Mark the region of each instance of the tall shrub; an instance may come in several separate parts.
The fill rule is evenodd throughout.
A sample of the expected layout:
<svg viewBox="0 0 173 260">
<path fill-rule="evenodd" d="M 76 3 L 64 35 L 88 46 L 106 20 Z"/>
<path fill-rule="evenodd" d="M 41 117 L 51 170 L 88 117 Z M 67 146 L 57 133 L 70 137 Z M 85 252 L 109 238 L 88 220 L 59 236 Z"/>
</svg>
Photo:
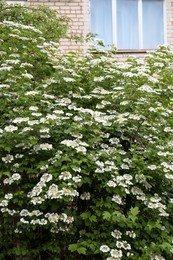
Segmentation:
<svg viewBox="0 0 173 260">
<path fill-rule="evenodd" d="M 93 49 L 82 57 L 75 54 L 70 54 L 61 56 L 57 54 L 57 61 L 51 61 L 50 49 L 43 43 L 41 48 L 37 45 L 35 53 L 45 51 L 54 75 L 44 77 L 33 76 L 36 71 L 23 71 L 24 60 L 17 61 L 16 52 L 10 54 L 13 62 L 6 59 L 6 53 L 2 53 L 3 61 L 3 75 L 1 89 L 0 149 L 1 153 L 0 168 L 1 187 L 0 192 L 0 207 L 1 212 L 0 225 L 0 259 L 16 259 L 25 255 L 30 259 L 105 259 L 109 260 L 118 259 L 148 260 L 153 259 L 172 259 L 173 253 L 173 225 L 172 220 L 173 198 L 172 190 L 173 174 L 173 166 L 172 162 L 173 144 L 172 135 L 173 131 L 172 110 L 173 95 L 172 78 L 173 52 L 171 47 L 161 47 L 154 53 L 142 60 L 130 59 L 125 63 L 116 62 L 114 54 L 110 51 L 103 51 L 99 53 Z M 22 27 L 18 25 L 16 33 L 20 36 L 20 31 L 30 34 L 34 28 L 30 26 Z M 3 28 L 11 29 L 14 24 L 4 21 Z M 25 76 L 28 72 L 32 76 Z M 45 66 L 41 64 L 40 69 Z"/>
</svg>

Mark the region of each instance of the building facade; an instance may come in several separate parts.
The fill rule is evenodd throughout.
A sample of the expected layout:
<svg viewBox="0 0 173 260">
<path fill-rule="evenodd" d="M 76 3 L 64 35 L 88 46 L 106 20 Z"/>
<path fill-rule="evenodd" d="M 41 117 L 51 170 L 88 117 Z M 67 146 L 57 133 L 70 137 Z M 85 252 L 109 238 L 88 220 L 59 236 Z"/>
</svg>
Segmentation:
<svg viewBox="0 0 173 260">
<path fill-rule="evenodd" d="M 33 6 L 40 5 L 45 5 L 57 10 L 58 14 L 60 15 L 69 17 L 71 20 L 70 24 L 69 35 L 86 35 L 90 32 L 98 34 L 98 37 L 102 38 L 110 44 L 112 43 L 118 46 L 118 52 L 122 60 L 127 54 L 131 53 L 139 55 L 143 55 L 148 50 L 156 49 L 158 44 L 173 44 L 173 0 L 27 0 L 29 1 L 21 0 L 7 0 L 7 2 L 14 3 L 26 3 Z M 87 47 L 86 43 L 77 42 L 72 39 L 63 39 L 61 42 L 61 47 L 63 51 L 85 51 Z"/>
</svg>

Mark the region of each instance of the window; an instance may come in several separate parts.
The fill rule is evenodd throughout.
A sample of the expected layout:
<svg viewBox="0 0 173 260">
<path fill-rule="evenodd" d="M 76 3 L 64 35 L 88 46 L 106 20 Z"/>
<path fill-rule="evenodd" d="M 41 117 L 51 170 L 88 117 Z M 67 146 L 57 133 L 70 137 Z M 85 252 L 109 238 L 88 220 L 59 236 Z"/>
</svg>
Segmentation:
<svg viewBox="0 0 173 260">
<path fill-rule="evenodd" d="M 114 44 L 119 49 L 154 49 L 160 44 L 164 43 L 164 6 L 163 0 L 91 0 L 91 32 L 98 35 L 99 38 L 103 39 L 106 45 L 110 44 Z"/>
</svg>

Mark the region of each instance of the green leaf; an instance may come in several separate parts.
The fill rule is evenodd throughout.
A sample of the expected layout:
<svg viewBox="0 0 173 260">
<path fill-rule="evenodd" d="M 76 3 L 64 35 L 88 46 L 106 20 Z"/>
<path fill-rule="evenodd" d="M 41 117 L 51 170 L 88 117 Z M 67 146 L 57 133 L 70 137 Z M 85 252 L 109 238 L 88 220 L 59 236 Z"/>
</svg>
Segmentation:
<svg viewBox="0 0 173 260">
<path fill-rule="evenodd" d="M 111 216 L 111 214 L 107 211 L 106 210 L 103 214 L 103 219 L 108 220 L 110 220 Z"/>
<path fill-rule="evenodd" d="M 92 222 L 97 222 L 97 219 L 95 215 L 91 215 L 93 216 L 89 217 L 89 220 Z"/>
<path fill-rule="evenodd" d="M 132 207 L 134 208 L 131 208 L 129 213 L 129 217 L 134 223 L 137 219 L 137 215 L 139 214 L 139 208 L 137 207 Z"/>
<path fill-rule="evenodd" d="M 83 219 L 88 219 L 91 215 L 91 213 L 89 212 L 85 212 L 83 213 L 79 216 Z"/>
<path fill-rule="evenodd" d="M 86 254 L 86 248 L 83 247 L 79 247 L 77 250 L 78 253 L 81 254 Z"/>
<path fill-rule="evenodd" d="M 70 244 L 68 248 L 69 250 L 69 251 L 73 252 L 77 250 L 78 245 L 76 244 Z"/>
</svg>

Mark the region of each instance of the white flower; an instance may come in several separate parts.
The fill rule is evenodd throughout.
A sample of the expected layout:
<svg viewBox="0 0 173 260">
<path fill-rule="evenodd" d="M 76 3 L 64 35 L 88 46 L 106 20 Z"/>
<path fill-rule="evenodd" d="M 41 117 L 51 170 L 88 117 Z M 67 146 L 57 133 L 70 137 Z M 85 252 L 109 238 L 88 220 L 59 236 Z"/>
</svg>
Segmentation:
<svg viewBox="0 0 173 260">
<path fill-rule="evenodd" d="M 44 216 L 47 217 L 50 223 L 55 223 L 59 222 L 60 218 L 60 216 L 56 213 L 48 213 Z"/>
<path fill-rule="evenodd" d="M 119 239 L 121 238 L 122 234 L 119 230 L 113 230 L 115 231 L 111 232 L 111 234 L 114 238 Z"/>
<path fill-rule="evenodd" d="M 136 233 L 133 231 L 126 231 L 126 235 L 127 235 L 132 238 L 135 238 L 136 237 Z"/>
<path fill-rule="evenodd" d="M 123 247 L 123 243 L 120 241 L 116 241 L 116 247 L 118 248 L 122 248 Z"/>
<path fill-rule="evenodd" d="M 49 181 L 53 179 L 51 178 L 53 178 L 51 174 L 45 173 L 45 175 L 44 173 L 40 179 L 40 181 L 46 182 L 50 182 Z"/>
<path fill-rule="evenodd" d="M 78 146 L 77 148 L 76 146 L 76 151 L 79 152 L 80 152 L 84 154 L 86 154 L 87 150 L 86 148 L 82 146 Z"/>
<path fill-rule="evenodd" d="M 123 255 L 121 250 L 113 249 L 110 251 L 111 256 L 117 259 L 120 259 Z"/>
<path fill-rule="evenodd" d="M 149 168 L 147 169 L 153 170 L 157 169 L 157 166 L 155 165 L 151 165 L 146 167 Z"/>
<path fill-rule="evenodd" d="M 81 181 L 81 176 L 79 175 L 75 176 L 71 179 L 76 183 L 82 182 Z"/>
<path fill-rule="evenodd" d="M 4 184 L 10 184 L 9 181 L 10 183 L 10 179 L 9 178 L 5 178 L 3 181 Z"/>
<path fill-rule="evenodd" d="M 20 216 L 26 217 L 24 216 L 30 216 L 30 214 L 28 210 L 24 209 L 22 209 L 20 213 Z"/>
<path fill-rule="evenodd" d="M 0 200 L 0 205 L 1 207 L 5 207 L 8 206 L 8 200 L 2 200 L 1 202 Z"/>
<path fill-rule="evenodd" d="M 21 175 L 19 173 L 15 173 L 10 177 L 15 181 L 16 181 L 21 179 Z"/>
<path fill-rule="evenodd" d="M 118 195 L 113 195 L 112 200 L 113 201 L 120 205 L 124 204 L 123 203 L 122 198 Z"/>
<path fill-rule="evenodd" d="M 23 158 L 25 156 L 22 154 L 17 154 L 16 153 L 15 158 Z"/>
<path fill-rule="evenodd" d="M 29 221 L 28 221 L 23 218 L 22 219 L 21 217 L 20 222 L 25 224 L 29 224 Z"/>
<path fill-rule="evenodd" d="M 42 143 L 44 144 L 36 145 L 32 148 L 36 151 L 43 150 L 52 150 L 53 148 L 52 144 L 46 143 Z"/>
<path fill-rule="evenodd" d="M 128 165 L 123 163 L 121 166 L 122 169 L 129 169 L 129 166 Z"/>
<path fill-rule="evenodd" d="M 14 159 L 13 155 L 8 154 L 8 155 L 5 156 L 7 157 L 2 157 L 2 161 L 4 161 L 6 163 L 11 163 Z"/>
<path fill-rule="evenodd" d="M 151 93 L 155 91 L 149 86 L 145 85 L 144 85 L 139 88 L 137 89 L 141 91 L 147 91 L 145 92 Z"/>
<path fill-rule="evenodd" d="M 49 128 L 42 128 L 41 130 L 40 128 L 40 133 L 49 133 Z"/>
<path fill-rule="evenodd" d="M 29 122 L 28 120 L 28 125 L 33 126 L 34 125 L 38 125 L 40 123 L 39 120 L 30 120 Z"/>
<path fill-rule="evenodd" d="M 28 91 L 24 94 L 27 96 L 29 95 L 34 96 L 38 94 L 40 94 L 40 92 L 38 91 Z"/>
<path fill-rule="evenodd" d="M 58 191 L 58 186 L 56 184 L 52 184 L 49 188 L 47 192 L 47 197 L 53 199 L 61 197 L 62 193 L 63 192 Z"/>
<path fill-rule="evenodd" d="M 34 225 L 39 224 L 40 220 L 39 222 L 39 219 L 32 219 L 30 223 L 30 224 Z"/>
<path fill-rule="evenodd" d="M 45 200 L 43 198 L 39 197 L 33 197 L 31 200 L 31 202 L 33 205 L 42 204 L 42 202 Z"/>
<path fill-rule="evenodd" d="M 49 222 L 45 219 L 40 219 L 39 222 L 40 225 L 45 225 Z"/>
<path fill-rule="evenodd" d="M 36 113 L 34 112 L 30 114 L 32 114 L 32 115 L 37 117 L 42 116 L 42 113 Z"/>
<path fill-rule="evenodd" d="M 64 140 L 60 143 L 65 145 L 66 145 L 66 146 L 74 148 L 78 146 L 78 143 L 74 140 Z"/>
<path fill-rule="evenodd" d="M 85 192 L 81 194 L 80 197 L 82 200 L 90 200 L 91 195 L 90 194 L 89 192 Z"/>
<path fill-rule="evenodd" d="M 40 170 L 46 170 L 50 167 L 48 165 L 44 165 L 40 167 Z"/>
<path fill-rule="evenodd" d="M 41 191 L 42 193 L 42 188 L 41 187 L 37 185 L 37 186 L 34 187 L 31 192 L 32 196 L 31 194 L 32 197 L 40 195 Z"/>
<path fill-rule="evenodd" d="M 17 130 L 19 128 L 17 126 L 9 125 L 10 126 L 6 126 L 5 129 L 6 132 L 13 132 Z"/>
<path fill-rule="evenodd" d="M 121 105 L 126 105 L 130 102 L 128 101 L 124 101 L 119 104 Z"/>
<path fill-rule="evenodd" d="M 104 80 L 106 78 L 102 76 L 99 77 L 94 77 L 94 81 L 96 82 L 100 82 Z M 102 89 L 101 88 L 101 90 L 102 90 Z M 95 93 L 95 92 L 94 91 L 94 93 Z"/>
<path fill-rule="evenodd" d="M 13 194 L 12 193 L 9 193 L 5 194 L 4 198 L 5 196 L 5 199 L 9 200 L 13 198 Z"/>
<path fill-rule="evenodd" d="M 100 251 L 105 252 L 109 252 L 110 250 L 110 249 L 107 245 L 104 245 L 100 246 Z"/>
<path fill-rule="evenodd" d="M 27 73 L 21 75 L 25 78 L 32 79 L 33 77 L 31 74 Z"/>
<path fill-rule="evenodd" d="M 37 210 L 34 210 L 30 212 L 29 215 L 32 216 L 39 216 L 43 214 L 41 211 Z"/>
<path fill-rule="evenodd" d="M 64 111 L 60 110 L 56 110 L 52 111 L 56 114 L 60 114 L 58 115 L 63 114 L 64 114 Z"/>
<path fill-rule="evenodd" d="M 123 241 L 122 243 L 122 247 L 126 250 L 130 250 L 131 249 L 131 245 L 128 243 L 126 242 L 128 241 Z"/>
<path fill-rule="evenodd" d="M 13 121 L 13 123 L 19 123 L 26 122 L 30 119 L 28 117 L 26 118 L 18 117 L 20 118 L 15 118 Z"/>
<path fill-rule="evenodd" d="M 34 129 L 30 127 L 26 127 L 24 128 L 23 128 L 22 132 L 32 131 Z"/>
<path fill-rule="evenodd" d="M 165 177 L 168 179 L 173 180 L 173 174 L 167 174 L 169 173 L 165 174 Z"/>
<path fill-rule="evenodd" d="M 59 177 L 60 181 L 62 179 L 63 180 L 67 180 L 72 178 L 72 176 L 70 172 L 64 171 L 66 172 L 62 172 Z"/>
<path fill-rule="evenodd" d="M 63 77 L 64 81 L 69 82 L 74 82 L 76 80 L 74 78 L 70 78 L 64 77 L 64 79 Z"/>
<path fill-rule="evenodd" d="M 164 132 L 173 132 L 173 129 L 170 127 L 165 127 L 164 130 Z"/>
<path fill-rule="evenodd" d="M 107 182 L 107 185 L 110 187 L 116 187 L 117 186 L 115 182 L 110 180 L 110 181 Z"/>
</svg>

